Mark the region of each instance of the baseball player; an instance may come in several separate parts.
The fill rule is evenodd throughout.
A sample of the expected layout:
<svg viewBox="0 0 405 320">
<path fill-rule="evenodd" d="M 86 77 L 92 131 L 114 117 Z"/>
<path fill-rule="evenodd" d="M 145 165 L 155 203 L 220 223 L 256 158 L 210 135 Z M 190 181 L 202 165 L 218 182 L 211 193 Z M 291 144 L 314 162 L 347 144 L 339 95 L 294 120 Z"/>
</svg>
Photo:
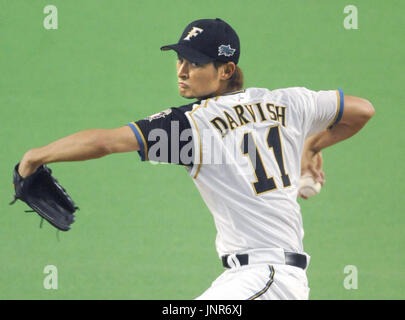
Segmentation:
<svg viewBox="0 0 405 320">
<path fill-rule="evenodd" d="M 225 270 L 198 299 L 309 299 L 309 291 L 306 273 L 310 258 L 303 248 L 303 223 L 297 196 L 297 187 L 301 174 L 310 172 L 318 182 L 323 182 L 321 150 L 352 136 L 360 130 L 375 113 L 370 102 L 361 98 L 345 95 L 341 89 L 316 91 L 301 87 L 271 90 L 266 88 L 243 88 L 243 74 L 239 67 L 240 45 L 238 35 L 230 25 L 220 19 L 201 19 L 188 24 L 177 44 L 162 46 L 161 50 L 174 50 L 177 54 L 177 77 L 180 96 L 195 100 L 190 104 L 171 108 L 116 129 L 109 130 L 97 129 L 83 131 L 61 139 L 46 146 L 28 151 L 21 160 L 18 172 L 23 178 L 32 174 L 42 164 L 63 161 L 75 161 L 99 158 L 112 153 L 138 151 L 142 161 L 150 160 L 178 164 L 185 167 L 213 216 L 217 230 L 216 249 Z"/>
</svg>

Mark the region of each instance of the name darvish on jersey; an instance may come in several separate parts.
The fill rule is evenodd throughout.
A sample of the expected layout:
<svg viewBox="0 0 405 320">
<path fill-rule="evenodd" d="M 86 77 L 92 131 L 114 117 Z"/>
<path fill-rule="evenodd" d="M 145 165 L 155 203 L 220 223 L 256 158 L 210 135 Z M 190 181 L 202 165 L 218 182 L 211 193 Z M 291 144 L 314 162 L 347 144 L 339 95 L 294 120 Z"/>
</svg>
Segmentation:
<svg viewBox="0 0 405 320">
<path fill-rule="evenodd" d="M 289 251 L 303 252 L 302 240 L 304 235 L 300 210 L 297 200 L 297 187 L 300 176 L 300 159 L 305 138 L 335 125 L 341 118 L 343 111 L 343 94 L 342 90 L 314 91 L 301 87 L 272 90 L 257 88 L 250 88 L 221 96 L 203 100 L 187 105 L 170 109 L 145 119 L 129 123 L 142 148 L 139 152 L 142 160 L 152 160 L 161 161 L 164 153 L 164 161 L 185 165 L 206 204 L 213 215 L 217 230 L 216 246 L 219 256 L 259 248 L 282 248 Z M 167 135 L 157 138 L 156 129 Z M 156 146 L 157 142 L 163 144 L 158 153 Z"/>
<path fill-rule="evenodd" d="M 233 111 L 230 115 L 229 111 L 222 110 L 222 114 L 217 116 L 210 120 L 213 125 L 220 133 L 224 138 L 230 131 L 253 122 L 274 121 L 278 122 L 285 127 L 285 117 L 286 107 L 274 105 L 273 103 L 265 103 L 263 106 L 262 103 L 256 103 L 254 104 L 245 104 L 243 105 L 239 104 L 232 107 Z"/>
</svg>

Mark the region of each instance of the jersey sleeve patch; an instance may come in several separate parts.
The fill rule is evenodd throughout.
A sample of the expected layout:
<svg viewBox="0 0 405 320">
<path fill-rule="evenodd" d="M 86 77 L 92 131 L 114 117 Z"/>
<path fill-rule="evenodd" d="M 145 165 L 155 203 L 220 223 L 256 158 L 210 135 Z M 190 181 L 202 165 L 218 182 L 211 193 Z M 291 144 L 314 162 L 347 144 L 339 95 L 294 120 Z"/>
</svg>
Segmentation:
<svg viewBox="0 0 405 320">
<path fill-rule="evenodd" d="M 150 122 L 157 119 L 164 117 L 168 115 L 172 112 L 172 109 L 167 109 L 165 110 L 160 112 L 153 115 L 149 116 L 146 118 L 144 118 L 150 121 Z"/>
</svg>

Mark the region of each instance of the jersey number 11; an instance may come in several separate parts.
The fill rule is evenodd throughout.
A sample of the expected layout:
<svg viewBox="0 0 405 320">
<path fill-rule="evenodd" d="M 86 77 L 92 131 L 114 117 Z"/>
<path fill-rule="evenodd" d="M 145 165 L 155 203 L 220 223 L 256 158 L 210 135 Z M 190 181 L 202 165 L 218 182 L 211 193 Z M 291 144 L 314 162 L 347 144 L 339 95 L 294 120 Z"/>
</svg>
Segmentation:
<svg viewBox="0 0 405 320">
<path fill-rule="evenodd" d="M 277 189 L 277 187 L 273 177 L 268 177 L 263 161 L 252 134 L 251 132 L 246 132 L 243 136 L 241 147 L 242 154 L 249 156 L 249 158 L 253 166 L 257 180 L 252 184 L 255 191 L 256 195 Z M 281 173 L 281 179 L 285 188 L 291 186 L 291 183 L 288 175 L 285 171 L 284 161 L 279 126 L 271 126 L 267 135 L 267 144 L 268 148 L 273 150 L 274 155 Z"/>
</svg>

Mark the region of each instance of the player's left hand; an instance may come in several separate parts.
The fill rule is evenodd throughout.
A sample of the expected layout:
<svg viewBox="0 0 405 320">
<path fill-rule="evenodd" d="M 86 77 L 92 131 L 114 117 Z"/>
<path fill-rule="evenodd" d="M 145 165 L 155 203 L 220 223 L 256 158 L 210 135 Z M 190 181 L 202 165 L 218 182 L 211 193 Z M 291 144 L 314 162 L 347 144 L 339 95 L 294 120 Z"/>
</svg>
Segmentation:
<svg viewBox="0 0 405 320">
<path fill-rule="evenodd" d="M 13 173 L 13 182 L 15 191 L 14 200 L 9 204 L 13 204 L 18 200 L 25 202 L 31 209 L 56 228 L 60 230 L 66 231 L 70 229 L 70 225 L 74 222 L 75 218 L 74 213 L 78 208 L 65 190 L 52 175 L 52 170 L 44 165 L 42 165 L 25 178 L 20 175 L 20 162 L 15 167 Z"/>
<path fill-rule="evenodd" d="M 23 157 L 19 165 L 18 170 L 19 175 L 23 178 L 26 178 L 31 175 L 39 168 L 41 164 L 34 161 L 33 160 L 33 155 L 32 155 L 35 150 L 29 150 Z"/>
</svg>

